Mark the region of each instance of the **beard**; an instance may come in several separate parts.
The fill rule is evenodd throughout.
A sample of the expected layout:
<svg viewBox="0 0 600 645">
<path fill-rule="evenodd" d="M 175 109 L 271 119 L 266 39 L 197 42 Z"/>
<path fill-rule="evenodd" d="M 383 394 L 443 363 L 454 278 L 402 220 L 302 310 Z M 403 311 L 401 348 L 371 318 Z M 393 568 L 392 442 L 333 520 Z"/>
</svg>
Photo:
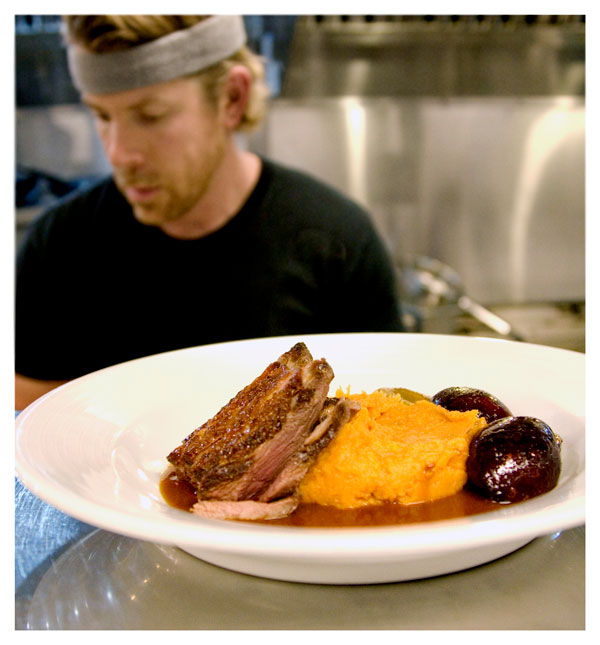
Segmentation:
<svg viewBox="0 0 600 645">
<path fill-rule="evenodd" d="M 114 178 L 116 185 L 130 205 L 136 219 L 142 224 L 158 226 L 179 220 L 191 211 L 207 193 L 220 166 L 225 155 L 225 140 L 220 136 L 210 148 L 203 153 L 180 158 L 175 168 L 167 166 L 167 172 L 152 172 L 136 169 L 114 169 Z"/>
</svg>

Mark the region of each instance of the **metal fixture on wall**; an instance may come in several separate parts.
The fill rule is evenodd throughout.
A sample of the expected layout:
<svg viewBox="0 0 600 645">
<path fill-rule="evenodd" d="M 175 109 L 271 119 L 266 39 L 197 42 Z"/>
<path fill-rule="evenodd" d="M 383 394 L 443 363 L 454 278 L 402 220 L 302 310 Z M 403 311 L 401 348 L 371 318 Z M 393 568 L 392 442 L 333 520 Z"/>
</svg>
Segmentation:
<svg viewBox="0 0 600 645">
<path fill-rule="evenodd" d="M 350 96 L 375 97 L 428 96 L 525 96 L 580 95 L 584 94 L 585 16 L 411 16 L 302 16 L 297 19 L 282 95 L 288 98 Z"/>
</svg>

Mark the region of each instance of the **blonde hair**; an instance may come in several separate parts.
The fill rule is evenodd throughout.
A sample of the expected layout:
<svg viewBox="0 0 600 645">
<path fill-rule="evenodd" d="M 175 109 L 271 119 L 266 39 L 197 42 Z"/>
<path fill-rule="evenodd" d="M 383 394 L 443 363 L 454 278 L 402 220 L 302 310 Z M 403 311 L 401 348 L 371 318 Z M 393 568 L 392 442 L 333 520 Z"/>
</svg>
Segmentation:
<svg viewBox="0 0 600 645">
<path fill-rule="evenodd" d="M 131 48 L 156 39 L 180 29 L 186 29 L 209 17 L 192 15 L 69 15 L 63 17 L 68 44 L 76 44 L 93 53 L 106 53 Z M 216 106 L 222 85 L 232 67 L 236 65 L 243 65 L 249 70 L 252 80 L 247 106 L 237 129 L 246 131 L 256 128 L 262 121 L 266 113 L 269 91 L 266 83 L 263 59 L 245 46 L 230 57 L 194 74 L 200 81 L 208 99 Z"/>
</svg>

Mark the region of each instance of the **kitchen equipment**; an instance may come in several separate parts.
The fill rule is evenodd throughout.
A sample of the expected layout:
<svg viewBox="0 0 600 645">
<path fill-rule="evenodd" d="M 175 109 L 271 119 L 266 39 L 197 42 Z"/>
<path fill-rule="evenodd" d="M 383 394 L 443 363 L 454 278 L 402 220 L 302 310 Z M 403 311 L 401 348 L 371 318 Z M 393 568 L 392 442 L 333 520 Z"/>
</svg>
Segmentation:
<svg viewBox="0 0 600 645">
<path fill-rule="evenodd" d="M 417 256 L 400 264 L 398 271 L 399 296 L 401 300 L 416 317 L 420 319 L 421 331 L 433 331 L 424 327 L 428 323 L 437 318 L 438 328 L 434 331 L 447 331 L 451 333 L 454 328 L 456 317 L 462 313 L 472 316 L 488 328 L 504 337 L 514 340 L 523 340 L 522 336 L 515 332 L 510 323 L 471 298 L 466 294 L 459 274 L 451 267 L 434 258 L 423 256 Z"/>
</svg>

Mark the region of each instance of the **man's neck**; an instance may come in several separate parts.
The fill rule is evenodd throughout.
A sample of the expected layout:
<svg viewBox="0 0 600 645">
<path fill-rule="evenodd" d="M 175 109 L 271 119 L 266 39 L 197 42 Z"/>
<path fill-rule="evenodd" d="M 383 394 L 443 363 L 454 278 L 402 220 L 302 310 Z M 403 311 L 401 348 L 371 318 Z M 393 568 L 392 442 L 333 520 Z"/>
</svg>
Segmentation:
<svg viewBox="0 0 600 645">
<path fill-rule="evenodd" d="M 216 172 L 206 193 L 193 209 L 177 220 L 161 225 L 161 230 L 171 237 L 182 239 L 196 239 L 211 234 L 222 227 L 237 214 L 257 184 L 261 172 L 262 164 L 260 158 L 254 154 L 240 149 L 232 143 Z"/>
</svg>

